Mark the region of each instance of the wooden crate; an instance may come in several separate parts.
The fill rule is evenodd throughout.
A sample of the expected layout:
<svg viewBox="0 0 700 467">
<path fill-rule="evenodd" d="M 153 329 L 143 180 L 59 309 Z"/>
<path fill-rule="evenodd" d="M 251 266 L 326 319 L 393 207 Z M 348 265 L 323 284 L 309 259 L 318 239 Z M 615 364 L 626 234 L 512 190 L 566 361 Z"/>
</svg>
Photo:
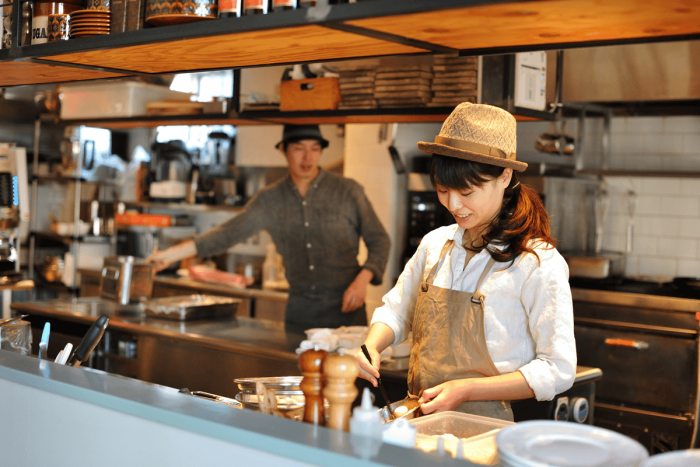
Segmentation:
<svg viewBox="0 0 700 467">
<path fill-rule="evenodd" d="M 338 78 L 314 78 L 310 79 L 282 81 L 280 91 L 280 111 L 286 111 L 315 110 L 333 110 L 337 109 L 340 98 L 340 91 Z"/>
</svg>

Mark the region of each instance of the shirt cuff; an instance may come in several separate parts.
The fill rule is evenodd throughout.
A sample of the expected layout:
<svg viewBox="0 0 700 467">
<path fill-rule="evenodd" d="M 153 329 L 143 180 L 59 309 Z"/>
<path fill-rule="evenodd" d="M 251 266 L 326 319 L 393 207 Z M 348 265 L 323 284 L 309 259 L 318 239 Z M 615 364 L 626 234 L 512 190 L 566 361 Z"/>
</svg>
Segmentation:
<svg viewBox="0 0 700 467">
<path fill-rule="evenodd" d="M 537 401 L 548 401 L 553 399 L 556 394 L 555 387 L 555 380 L 550 367 L 550 364 L 543 360 L 539 359 L 535 359 L 530 362 L 519 369 L 525 378 L 528 384 L 535 394 Z"/>
<path fill-rule="evenodd" d="M 392 329 L 395 338 L 393 342 L 390 346 L 394 346 L 406 340 L 407 336 L 402 334 L 403 327 L 392 310 L 387 306 L 383 306 L 375 309 L 370 326 L 377 322 L 384 323 Z"/>
<path fill-rule="evenodd" d="M 379 267 L 373 264 L 369 263 L 365 263 L 361 268 L 366 269 L 373 273 L 373 276 L 370 282 L 371 285 L 377 286 L 382 284 L 383 280 L 383 274 Z"/>
</svg>

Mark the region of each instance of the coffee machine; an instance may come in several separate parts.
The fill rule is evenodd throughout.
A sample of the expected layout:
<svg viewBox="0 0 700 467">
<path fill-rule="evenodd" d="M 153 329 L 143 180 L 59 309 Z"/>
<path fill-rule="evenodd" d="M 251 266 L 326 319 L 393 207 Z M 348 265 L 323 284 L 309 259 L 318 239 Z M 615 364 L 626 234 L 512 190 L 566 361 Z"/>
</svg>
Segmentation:
<svg viewBox="0 0 700 467">
<path fill-rule="evenodd" d="M 27 178 L 26 149 L 7 143 L 0 143 L 0 284 L 11 284 L 21 280 L 20 263 L 19 258 L 21 240 L 27 236 L 29 220 L 29 206 Z"/>
</svg>

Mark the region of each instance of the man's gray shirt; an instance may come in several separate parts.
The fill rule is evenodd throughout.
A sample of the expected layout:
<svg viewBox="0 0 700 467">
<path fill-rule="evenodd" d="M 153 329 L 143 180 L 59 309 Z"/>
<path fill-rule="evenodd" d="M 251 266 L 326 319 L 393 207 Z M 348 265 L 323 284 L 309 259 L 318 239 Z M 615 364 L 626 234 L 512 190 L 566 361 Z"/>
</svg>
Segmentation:
<svg viewBox="0 0 700 467">
<path fill-rule="evenodd" d="M 250 200 L 241 213 L 227 222 L 194 238 L 199 257 L 205 257 L 220 253 L 263 229 L 269 232 L 279 253 L 283 256 L 287 279 L 291 286 L 290 293 L 314 296 L 329 294 L 341 294 L 355 278 L 363 267 L 373 272 L 372 284 L 377 285 L 381 284 L 389 253 L 390 240 L 374 211 L 361 186 L 357 182 L 321 170 L 311 183 L 305 197 L 301 195 L 289 176 L 282 180 L 262 190 Z M 357 260 L 360 236 L 368 248 L 368 258 L 361 267 Z"/>
</svg>

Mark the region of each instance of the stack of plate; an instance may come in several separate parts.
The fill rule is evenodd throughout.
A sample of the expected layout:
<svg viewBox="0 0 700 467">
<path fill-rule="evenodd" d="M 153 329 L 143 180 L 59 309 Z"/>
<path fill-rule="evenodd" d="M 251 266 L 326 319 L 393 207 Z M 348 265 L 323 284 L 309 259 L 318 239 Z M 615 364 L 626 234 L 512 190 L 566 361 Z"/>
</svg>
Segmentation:
<svg viewBox="0 0 700 467">
<path fill-rule="evenodd" d="M 109 34 L 111 22 L 110 11 L 86 10 L 78 10 L 70 14 L 70 38 L 78 38 Z"/>
<path fill-rule="evenodd" d="M 646 449 L 638 442 L 624 435 L 599 427 L 571 423 L 550 421 L 527 421 L 503 428 L 496 436 L 496 442 L 501 465 L 505 467 L 543 467 L 547 466 L 566 467 L 638 467 L 648 456 Z"/>
</svg>

